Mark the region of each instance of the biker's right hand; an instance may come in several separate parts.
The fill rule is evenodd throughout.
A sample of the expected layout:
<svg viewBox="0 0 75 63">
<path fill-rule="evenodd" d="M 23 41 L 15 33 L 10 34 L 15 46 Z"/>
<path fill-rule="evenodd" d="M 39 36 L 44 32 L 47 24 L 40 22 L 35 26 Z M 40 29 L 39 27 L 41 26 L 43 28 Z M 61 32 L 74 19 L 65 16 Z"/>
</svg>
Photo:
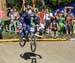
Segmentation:
<svg viewBox="0 0 75 63">
<path fill-rule="evenodd" d="M 25 22 L 23 25 L 24 26 L 26 26 Z"/>
</svg>

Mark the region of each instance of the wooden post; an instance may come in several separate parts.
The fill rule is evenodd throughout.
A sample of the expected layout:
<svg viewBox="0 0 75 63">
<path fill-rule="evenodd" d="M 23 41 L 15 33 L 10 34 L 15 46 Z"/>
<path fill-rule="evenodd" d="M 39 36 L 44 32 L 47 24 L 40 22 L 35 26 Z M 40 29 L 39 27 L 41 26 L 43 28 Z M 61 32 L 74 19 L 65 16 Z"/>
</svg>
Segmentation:
<svg viewBox="0 0 75 63">
<path fill-rule="evenodd" d="M 1 19 L 3 20 L 7 20 L 7 13 L 6 4 L 6 0 L 0 0 L 0 9 Z"/>
</svg>

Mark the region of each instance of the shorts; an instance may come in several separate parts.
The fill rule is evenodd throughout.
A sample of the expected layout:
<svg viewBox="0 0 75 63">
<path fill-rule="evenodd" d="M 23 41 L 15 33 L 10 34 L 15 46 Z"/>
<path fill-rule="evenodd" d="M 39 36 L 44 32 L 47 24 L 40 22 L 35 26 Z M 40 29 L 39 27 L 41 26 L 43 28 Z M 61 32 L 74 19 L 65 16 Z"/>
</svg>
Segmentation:
<svg viewBox="0 0 75 63">
<path fill-rule="evenodd" d="M 66 29 L 72 31 L 73 31 L 73 25 L 71 23 L 70 25 L 66 25 Z"/>
<path fill-rule="evenodd" d="M 51 27 L 50 26 L 50 20 L 46 20 L 45 28 Z"/>
</svg>

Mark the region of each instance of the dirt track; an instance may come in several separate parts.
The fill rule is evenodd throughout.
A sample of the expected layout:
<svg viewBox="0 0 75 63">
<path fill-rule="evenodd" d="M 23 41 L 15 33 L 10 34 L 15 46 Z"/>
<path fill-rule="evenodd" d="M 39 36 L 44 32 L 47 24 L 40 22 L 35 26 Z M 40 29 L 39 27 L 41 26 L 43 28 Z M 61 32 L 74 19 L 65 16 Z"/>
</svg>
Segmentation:
<svg viewBox="0 0 75 63">
<path fill-rule="evenodd" d="M 38 56 L 36 57 L 37 63 L 75 63 L 75 42 L 73 41 L 65 42 L 61 41 L 63 42 L 38 42 L 37 45 L 37 50 L 35 54 L 36 55 L 37 54 L 41 56 L 43 58 L 39 59 L 38 60 Z M 27 60 L 20 57 L 20 54 L 25 54 L 23 53 L 28 54 L 33 54 L 31 52 L 29 43 L 28 42 L 24 48 L 21 48 L 18 43 L 14 43 L 10 42 L 12 43 L 8 43 L 4 42 L 6 43 L 0 43 L 0 63 L 31 63 L 31 59 L 29 59 Z"/>
</svg>

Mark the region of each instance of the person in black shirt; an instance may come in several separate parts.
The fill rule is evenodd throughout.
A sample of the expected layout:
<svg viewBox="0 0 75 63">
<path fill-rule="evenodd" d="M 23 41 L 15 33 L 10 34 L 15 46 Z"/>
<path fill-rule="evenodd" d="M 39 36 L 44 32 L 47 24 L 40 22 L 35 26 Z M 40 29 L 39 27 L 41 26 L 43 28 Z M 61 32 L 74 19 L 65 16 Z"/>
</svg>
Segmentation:
<svg viewBox="0 0 75 63">
<path fill-rule="evenodd" d="M 50 29 L 52 37 L 56 37 L 58 34 L 57 27 L 58 25 L 55 19 L 51 22 L 50 27 Z"/>
</svg>

